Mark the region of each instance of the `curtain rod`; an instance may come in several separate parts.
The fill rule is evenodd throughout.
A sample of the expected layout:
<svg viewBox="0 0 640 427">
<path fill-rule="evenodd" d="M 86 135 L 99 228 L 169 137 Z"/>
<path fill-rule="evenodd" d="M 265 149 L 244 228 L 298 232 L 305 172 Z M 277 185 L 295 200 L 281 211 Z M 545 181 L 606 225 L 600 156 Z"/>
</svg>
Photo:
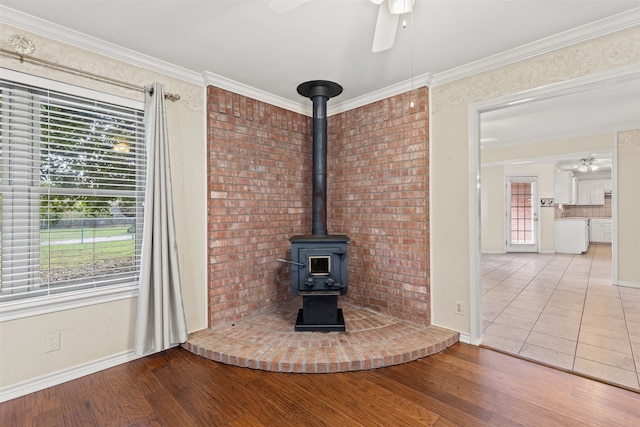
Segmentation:
<svg viewBox="0 0 640 427">
<path fill-rule="evenodd" d="M 48 67 L 65 71 L 77 75 L 90 78 L 99 81 L 134 90 L 144 92 L 148 90 L 144 87 L 108 77 L 103 76 L 68 66 L 56 63 L 28 55 L 24 55 L 0 47 L 0 53 L 15 57 L 20 60 L 21 63 L 26 61 L 47 66 Z M 177 101 L 181 99 L 179 94 L 166 93 L 164 98 L 173 101 Z M 153 95 L 153 91 L 151 91 L 151 95 Z"/>
</svg>

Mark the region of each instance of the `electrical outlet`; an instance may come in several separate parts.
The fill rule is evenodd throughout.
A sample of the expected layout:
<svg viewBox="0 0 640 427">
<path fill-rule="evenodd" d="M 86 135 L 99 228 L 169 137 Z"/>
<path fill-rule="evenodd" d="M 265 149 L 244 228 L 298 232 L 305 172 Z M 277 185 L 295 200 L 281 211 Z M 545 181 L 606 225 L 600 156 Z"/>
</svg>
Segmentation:
<svg viewBox="0 0 640 427">
<path fill-rule="evenodd" d="M 60 331 L 50 334 L 45 337 L 45 352 L 59 351 L 60 347 Z"/>
<path fill-rule="evenodd" d="M 456 300 L 455 303 L 455 314 L 460 315 L 464 315 L 464 304 L 462 301 L 458 300 Z"/>
</svg>

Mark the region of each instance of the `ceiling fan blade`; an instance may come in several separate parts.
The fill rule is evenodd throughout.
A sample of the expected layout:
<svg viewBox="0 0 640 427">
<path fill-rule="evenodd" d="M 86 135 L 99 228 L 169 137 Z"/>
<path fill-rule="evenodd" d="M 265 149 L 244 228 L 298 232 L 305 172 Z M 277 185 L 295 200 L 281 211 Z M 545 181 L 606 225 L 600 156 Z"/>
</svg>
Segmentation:
<svg viewBox="0 0 640 427">
<path fill-rule="evenodd" d="M 387 5 L 381 3 L 379 7 L 372 47 L 372 52 L 375 53 L 386 50 L 392 47 L 395 41 L 399 16 L 391 14 Z"/>
<path fill-rule="evenodd" d="M 268 5 L 271 10 L 275 13 L 279 15 L 287 13 L 301 6 L 310 0 L 271 0 Z"/>
</svg>

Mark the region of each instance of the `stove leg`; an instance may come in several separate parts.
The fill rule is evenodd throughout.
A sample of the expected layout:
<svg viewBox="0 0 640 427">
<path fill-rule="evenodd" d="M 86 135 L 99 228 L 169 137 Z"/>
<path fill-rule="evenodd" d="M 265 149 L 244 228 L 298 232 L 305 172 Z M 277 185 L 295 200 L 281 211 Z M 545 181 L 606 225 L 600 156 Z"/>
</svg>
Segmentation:
<svg viewBox="0 0 640 427">
<path fill-rule="evenodd" d="M 337 308 L 337 295 L 308 295 L 303 297 L 303 308 L 299 310 L 298 316 L 295 327 L 295 331 L 341 332 L 346 331 L 342 309 Z"/>
</svg>

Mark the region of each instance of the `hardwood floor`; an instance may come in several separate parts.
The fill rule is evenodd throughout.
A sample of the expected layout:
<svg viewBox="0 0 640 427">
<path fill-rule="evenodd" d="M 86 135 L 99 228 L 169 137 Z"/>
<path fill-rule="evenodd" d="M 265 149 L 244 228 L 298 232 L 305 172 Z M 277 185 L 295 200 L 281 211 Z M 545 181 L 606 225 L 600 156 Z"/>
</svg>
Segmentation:
<svg viewBox="0 0 640 427">
<path fill-rule="evenodd" d="M 443 352 L 417 361 L 376 370 L 330 374 L 292 374 L 258 371 L 216 363 L 178 348 L 135 361 L 0 404 L 0 426 L 6 426 L 225 426 L 451 426 L 456 425 L 479 426 L 640 426 L 640 394 L 518 359 L 486 349 L 459 343 Z"/>
</svg>

